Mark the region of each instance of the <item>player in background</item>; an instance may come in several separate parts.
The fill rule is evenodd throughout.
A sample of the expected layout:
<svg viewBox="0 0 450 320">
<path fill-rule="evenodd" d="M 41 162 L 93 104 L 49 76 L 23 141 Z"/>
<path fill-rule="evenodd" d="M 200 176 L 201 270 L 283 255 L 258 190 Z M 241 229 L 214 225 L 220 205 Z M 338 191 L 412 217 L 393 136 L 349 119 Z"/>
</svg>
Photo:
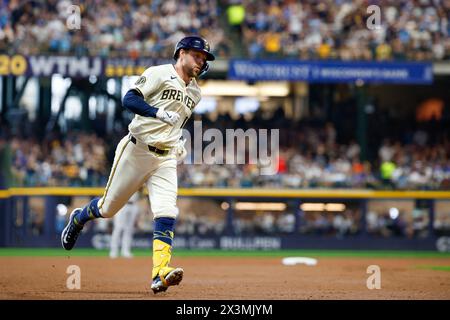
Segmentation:
<svg viewBox="0 0 450 320">
<path fill-rule="evenodd" d="M 201 93 L 196 78 L 205 73 L 209 67 L 208 62 L 215 59 L 206 40 L 196 36 L 182 38 L 176 45 L 173 57 L 177 63 L 154 66 L 146 69 L 123 99 L 123 106 L 136 114 L 129 126 L 129 134 L 122 139 L 117 146 L 114 161 L 104 194 L 101 198 L 95 198 L 83 208 L 77 208 L 71 214 L 67 225 L 61 235 L 63 249 L 71 250 L 86 222 L 98 218 L 111 218 L 121 209 L 132 195 L 145 183 L 148 189 L 151 208 L 154 216 L 152 288 L 154 293 L 166 291 L 169 286 L 178 285 L 183 278 L 184 270 L 168 266 L 171 260 L 175 223 L 179 211 L 176 204 L 177 194 L 177 161 L 181 162 L 187 153 L 182 138 L 182 129 L 201 99 Z"/>
<path fill-rule="evenodd" d="M 133 236 L 134 231 L 134 227 L 136 219 L 139 214 L 139 208 L 138 204 L 139 196 L 139 192 L 135 192 L 121 210 L 117 213 L 116 213 L 113 219 L 113 231 L 111 237 L 110 253 L 109 254 L 111 258 L 115 258 L 119 257 L 119 252 L 122 257 L 127 258 L 132 258 L 131 247 Z"/>
</svg>

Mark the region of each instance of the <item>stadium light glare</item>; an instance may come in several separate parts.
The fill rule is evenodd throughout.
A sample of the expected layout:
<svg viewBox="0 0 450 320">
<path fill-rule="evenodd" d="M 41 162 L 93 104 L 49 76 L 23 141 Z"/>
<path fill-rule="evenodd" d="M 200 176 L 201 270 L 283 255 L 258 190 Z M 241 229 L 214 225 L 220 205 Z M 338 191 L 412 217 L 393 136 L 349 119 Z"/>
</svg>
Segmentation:
<svg viewBox="0 0 450 320">
<path fill-rule="evenodd" d="M 221 207 L 224 211 L 225 210 L 229 209 L 230 205 L 228 204 L 230 203 L 224 202 L 221 203 Z"/>
<path fill-rule="evenodd" d="M 91 75 L 90 77 L 89 75 L 89 81 L 91 84 L 95 84 L 97 81 L 97 77 L 95 75 Z"/>
<path fill-rule="evenodd" d="M 325 210 L 328 211 L 336 211 L 340 212 L 345 211 L 346 207 L 345 204 L 341 203 L 329 203 L 325 205 Z"/>
<path fill-rule="evenodd" d="M 237 202 L 235 206 L 236 210 L 245 211 L 256 211 L 260 210 L 265 211 L 284 211 L 287 207 L 285 203 L 260 202 Z"/>
<path fill-rule="evenodd" d="M 116 91 L 116 80 L 111 78 L 106 81 L 107 91 L 109 94 L 114 95 Z"/>
<path fill-rule="evenodd" d="M 323 203 L 302 203 L 300 207 L 302 211 L 324 211 L 325 209 L 325 204 Z"/>
<path fill-rule="evenodd" d="M 68 207 L 63 204 L 59 204 L 56 206 L 57 214 L 60 216 L 66 216 L 66 215 L 68 211 Z"/>
<path fill-rule="evenodd" d="M 300 209 L 303 211 L 323 211 L 336 212 L 340 212 L 345 211 L 346 207 L 346 205 L 342 203 L 326 203 L 328 204 L 322 203 L 304 203 L 300 205 Z"/>
<path fill-rule="evenodd" d="M 399 210 L 396 208 L 394 207 L 389 209 L 389 214 L 390 218 L 394 220 L 395 219 L 399 216 Z"/>
</svg>

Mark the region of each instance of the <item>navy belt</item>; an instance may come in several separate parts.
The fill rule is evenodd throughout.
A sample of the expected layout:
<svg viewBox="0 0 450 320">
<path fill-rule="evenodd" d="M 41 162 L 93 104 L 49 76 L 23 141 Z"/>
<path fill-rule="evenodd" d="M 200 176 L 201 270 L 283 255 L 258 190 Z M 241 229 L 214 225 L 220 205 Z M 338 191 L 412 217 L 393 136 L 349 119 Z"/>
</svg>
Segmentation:
<svg viewBox="0 0 450 320">
<path fill-rule="evenodd" d="M 153 146 L 149 145 L 148 146 L 149 151 L 153 152 L 160 155 L 165 156 L 169 153 L 169 150 L 167 150 L 159 149 Z M 130 141 L 134 144 L 136 145 L 136 138 L 134 136 L 130 135 Z"/>
</svg>

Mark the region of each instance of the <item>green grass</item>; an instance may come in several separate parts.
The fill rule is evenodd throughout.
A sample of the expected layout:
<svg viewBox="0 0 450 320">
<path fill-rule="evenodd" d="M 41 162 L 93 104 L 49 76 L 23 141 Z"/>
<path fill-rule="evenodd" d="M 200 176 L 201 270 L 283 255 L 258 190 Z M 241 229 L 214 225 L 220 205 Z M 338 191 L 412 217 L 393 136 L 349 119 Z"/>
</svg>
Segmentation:
<svg viewBox="0 0 450 320">
<path fill-rule="evenodd" d="M 428 269 L 432 270 L 445 271 L 450 272 L 450 266 L 418 266 L 418 268 L 423 269 Z"/>
<path fill-rule="evenodd" d="M 245 250 L 198 250 L 178 249 L 174 248 L 174 255 L 181 257 L 276 257 L 301 256 L 320 258 L 321 257 L 334 257 L 339 258 L 348 257 L 371 258 L 450 258 L 450 252 L 443 253 L 432 251 L 401 251 L 373 250 L 369 251 L 347 250 L 269 250 L 265 251 Z M 0 248 L 0 257 L 38 257 L 42 256 L 49 257 L 66 257 L 70 256 L 79 257 L 104 257 L 108 256 L 108 250 L 101 250 L 80 248 L 76 248 L 69 252 L 63 250 L 58 248 Z M 151 250 L 141 249 L 136 249 L 132 251 L 136 257 L 151 257 Z"/>
</svg>

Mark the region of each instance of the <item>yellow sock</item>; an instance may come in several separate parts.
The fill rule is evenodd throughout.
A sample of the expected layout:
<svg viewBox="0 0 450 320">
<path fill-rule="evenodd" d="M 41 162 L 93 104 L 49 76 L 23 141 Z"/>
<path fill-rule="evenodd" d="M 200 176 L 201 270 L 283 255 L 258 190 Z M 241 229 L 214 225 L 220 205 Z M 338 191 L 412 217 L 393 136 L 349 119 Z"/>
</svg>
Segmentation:
<svg viewBox="0 0 450 320">
<path fill-rule="evenodd" d="M 154 240 L 153 241 L 153 260 L 152 279 L 153 279 L 157 276 L 158 276 L 160 270 L 163 268 L 167 267 L 170 262 L 171 258 L 171 249 L 172 247 L 168 244 L 160 240 L 156 239 Z"/>
</svg>

